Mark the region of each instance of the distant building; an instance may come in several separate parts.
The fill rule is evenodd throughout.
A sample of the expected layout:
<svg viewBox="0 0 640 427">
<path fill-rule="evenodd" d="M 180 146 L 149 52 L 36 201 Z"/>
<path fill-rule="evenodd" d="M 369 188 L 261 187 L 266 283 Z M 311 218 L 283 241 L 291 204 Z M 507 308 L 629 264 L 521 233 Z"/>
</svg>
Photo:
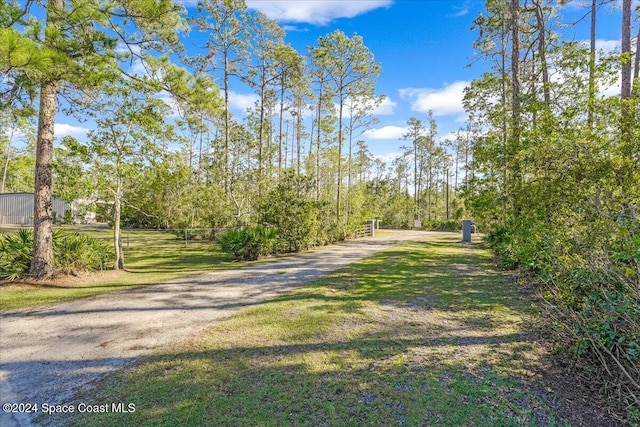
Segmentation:
<svg viewBox="0 0 640 427">
<path fill-rule="evenodd" d="M 0 193 L 0 225 L 33 225 L 34 201 L 34 193 Z M 53 197 L 52 202 L 53 206 L 54 219 L 61 220 L 65 219 L 65 213 L 68 217 L 72 217 L 73 210 L 71 206 L 58 197 Z"/>
</svg>

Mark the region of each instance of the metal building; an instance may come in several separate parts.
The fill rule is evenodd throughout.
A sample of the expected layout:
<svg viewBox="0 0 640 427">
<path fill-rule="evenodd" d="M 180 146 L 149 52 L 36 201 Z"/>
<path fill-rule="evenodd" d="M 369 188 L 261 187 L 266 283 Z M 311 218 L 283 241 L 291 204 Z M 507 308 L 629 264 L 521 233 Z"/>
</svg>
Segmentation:
<svg viewBox="0 0 640 427">
<path fill-rule="evenodd" d="M 33 225 L 34 200 L 34 193 L 0 193 L 0 225 Z M 71 210 L 70 206 L 58 197 L 53 197 L 52 202 L 53 206 L 54 217 L 62 219 L 65 215 L 65 212 Z"/>
</svg>

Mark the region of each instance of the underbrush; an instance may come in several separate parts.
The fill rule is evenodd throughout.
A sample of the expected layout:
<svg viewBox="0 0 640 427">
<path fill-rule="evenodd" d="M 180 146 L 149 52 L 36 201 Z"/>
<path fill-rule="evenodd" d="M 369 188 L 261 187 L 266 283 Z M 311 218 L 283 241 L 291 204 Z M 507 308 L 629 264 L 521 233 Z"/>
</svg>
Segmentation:
<svg viewBox="0 0 640 427">
<path fill-rule="evenodd" d="M 454 220 L 428 220 L 423 222 L 423 227 L 425 230 L 438 231 L 446 231 L 455 232 L 461 230 L 461 222 Z"/>
<path fill-rule="evenodd" d="M 261 256 L 269 254 L 273 252 L 277 230 L 258 226 L 255 227 L 250 227 L 240 230 L 231 230 L 222 235 L 218 242 L 223 251 L 232 254 L 235 260 L 256 260 Z"/>
<path fill-rule="evenodd" d="M 108 264 L 113 260 L 112 252 L 107 244 L 90 236 L 78 233 L 69 233 L 62 230 L 56 230 L 53 235 L 54 262 L 57 271 L 66 274 L 81 271 L 92 271 L 106 269 Z M 28 276 L 32 260 L 33 242 L 33 231 L 25 229 L 21 229 L 12 234 L 3 235 L 0 239 L 0 279 L 14 280 Z"/>
<path fill-rule="evenodd" d="M 624 423 L 640 424 L 640 223 L 636 212 L 630 207 L 621 213 L 581 229 L 576 227 L 571 234 L 563 235 L 551 225 L 521 221 L 510 224 L 489 233 L 486 240 L 496 253 L 500 264 L 508 268 L 518 268 L 533 275 L 542 295 L 544 316 L 557 348 L 571 362 L 579 376 L 586 382 L 597 385 L 611 403 L 612 408 Z"/>
</svg>

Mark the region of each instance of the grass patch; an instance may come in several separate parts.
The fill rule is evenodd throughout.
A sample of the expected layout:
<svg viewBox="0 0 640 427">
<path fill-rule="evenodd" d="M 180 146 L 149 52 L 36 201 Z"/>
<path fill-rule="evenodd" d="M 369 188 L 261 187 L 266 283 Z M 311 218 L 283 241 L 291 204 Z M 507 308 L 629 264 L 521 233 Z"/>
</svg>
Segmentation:
<svg viewBox="0 0 640 427">
<path fill-rule="evenodd" d="M 480 247 L 457 244 L 458 236 L 447 235 L 434 241 L 405 243 L 345 268 L 329 277 L 216 323 L 203 337 L 180 347 L 145 359 L 137 366 L 104 381 L 94 403 L 121 402 L 136 404 L 135 413 L 76 414 L 75 419 L 64 419 L 62 423 L 81 426 L 160 425 L 272 426 L 291 425 L 325 426 L 450 425 L 496 426 L 555 425 L 560 424 L 545 395 L 529 388 L 525 380 L 536 361 L 535 345 L 526 329 L 533 319 L 527 301 L 520 299 L 510 283 L 491 267 L 490 254 Z"/>
<path fill-rule="evenodd" d="M 140 231 L 124 231 L 122 235 L 126 272 L 122 274 L 116 274 L 112 271 L 101 272 L 60 279 L 48 282 L 42 282 L 30 280 L 0 284 L 0 311 L 56 303 L 144 285 L 154 284 L 207 271 L 227 269 L 238 264 L 232 262 L 229 256 L 221 251 L 216 243 L 198 240 L 192 240 L 187 243 L 169 232 L 148 230 Z M 79 231 L 112 244 L 112 230 L 102 228 L 80 227 L 64 227 L 70 231 Z M 14 230 L 3 229 L 2 232 L 11 232 Z"/>
</svg>

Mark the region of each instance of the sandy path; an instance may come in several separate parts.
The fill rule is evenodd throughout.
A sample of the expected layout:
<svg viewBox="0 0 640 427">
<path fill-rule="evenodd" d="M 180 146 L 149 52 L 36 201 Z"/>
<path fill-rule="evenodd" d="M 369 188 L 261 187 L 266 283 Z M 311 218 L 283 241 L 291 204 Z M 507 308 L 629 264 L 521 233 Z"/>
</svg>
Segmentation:
<svg viewBox="0 0 640 427">
<path fill-rule="evenodd" d="M 429 233 L 404 231 L 388 233 L 381 237 L 361 239 L 323 248 L 314 252 L 250 266 L 231 271 L 209 273 L 157 285 L 69 302 L 33 311 L 0 314 L 0 403 L 37 403 L 41 412 L 43 403 L 77 405 L 73 398 L 76 393 L 107 374 L 134 362 L 137 358 L 195 335 L 216 320 L 227 317 L 240 307 L 257 304 L 338 269 L 401 241 L 427 237 Z M 0 413 L 0 425 L 7 427 L 32 425 L 32 416 L 24 413 L 6 413 L 3 409 Z"/>
</svg>

